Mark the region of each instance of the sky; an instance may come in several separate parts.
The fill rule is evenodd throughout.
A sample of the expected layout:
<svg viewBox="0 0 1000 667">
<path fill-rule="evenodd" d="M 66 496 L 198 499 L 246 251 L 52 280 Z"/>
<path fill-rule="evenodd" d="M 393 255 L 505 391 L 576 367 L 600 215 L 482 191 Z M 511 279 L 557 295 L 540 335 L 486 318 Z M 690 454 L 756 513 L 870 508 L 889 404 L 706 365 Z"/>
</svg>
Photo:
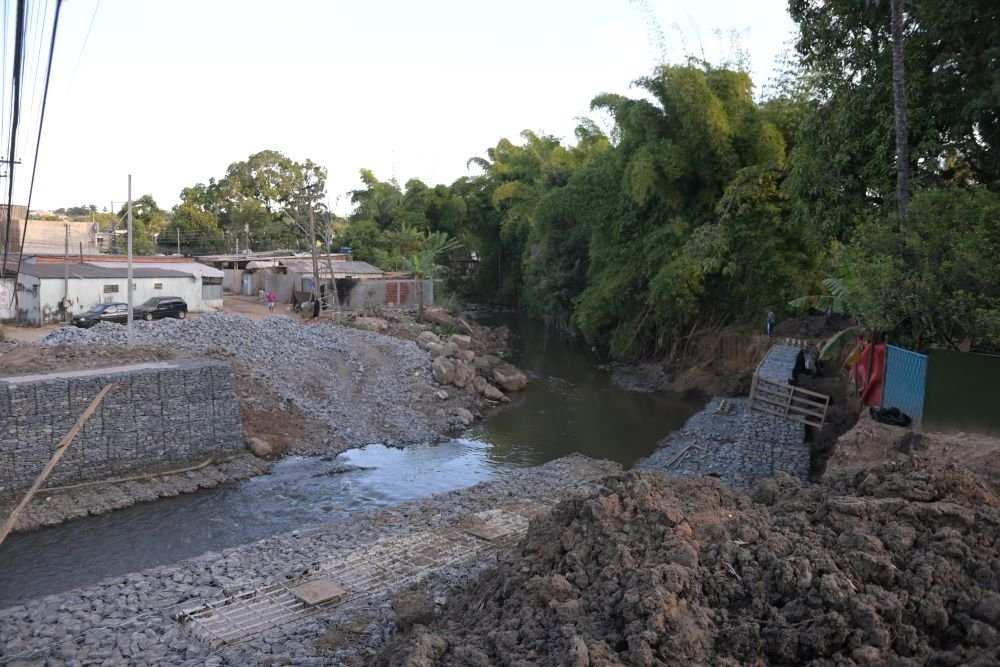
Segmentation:
<svg viewBox="0 0 1000 667">
<path fill-rule="evenodd" d="M 600 92 L 640 95 L 629 83 L 649 73 L 664 57 L 674 64 L 693 54 L 715 63 L 735 57 L 734 42 L 747 55 L 758 90 L 772 74 L 776 57 L 786 50 L 795 29 L 782 0 L 430 0 L 426 2 L 365 0 L 65 0 L 61 9 L 31 209 L 50 209 L 86 204 L 117 208 L 127 198 L 127 176 L 132 173 L 134 197 L 151 193 L 163 209 L 176 205 L 182 188 L 224 176 L 228 166 L 266 148 L 277 150 L 298 162 L 308 158 L 328 169 L 328 203 L 341 215 L 350 210 L 348 191 L 360 187 L 359 169 L 371 168 L 378 178 L 446 183 L 471 173 L 465 163 L 505 137 L 516 141 L 524 128 L 572 141 L 577 118 L 590 115 L 607 127 L 607 120 L 590 113 L 589 102 Z M 14 203 L 26 203 L 39 112 L 47 37 L 40 27 L 36 40 L 29 30 L 27 47 L 38 54 L 25 79 L 30 82 L 14 181 Z M 55 0 L 35 1 L 36 25 L 51 24 Z M 5 121 L 2 153 L 9 151 Z"/>
</svg>

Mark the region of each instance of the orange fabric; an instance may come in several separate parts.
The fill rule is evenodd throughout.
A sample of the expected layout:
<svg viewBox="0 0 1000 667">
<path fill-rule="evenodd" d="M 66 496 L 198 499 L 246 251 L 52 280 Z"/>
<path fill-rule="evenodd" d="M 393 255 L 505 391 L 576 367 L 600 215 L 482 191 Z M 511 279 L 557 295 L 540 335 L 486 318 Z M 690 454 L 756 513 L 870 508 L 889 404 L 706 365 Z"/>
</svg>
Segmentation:
<svg viewBox="0 0 1000 667">
<path fill-rule="evenodd" d="M 859 395 L 865 405 L 880 405 L 882 400 L 886 354 L 886 347 L 883 343 L 875 345 L 866 345 L 863 349 L 859 359 L 852 369 L 851 373 L 859 391 Z"/>
</svg>

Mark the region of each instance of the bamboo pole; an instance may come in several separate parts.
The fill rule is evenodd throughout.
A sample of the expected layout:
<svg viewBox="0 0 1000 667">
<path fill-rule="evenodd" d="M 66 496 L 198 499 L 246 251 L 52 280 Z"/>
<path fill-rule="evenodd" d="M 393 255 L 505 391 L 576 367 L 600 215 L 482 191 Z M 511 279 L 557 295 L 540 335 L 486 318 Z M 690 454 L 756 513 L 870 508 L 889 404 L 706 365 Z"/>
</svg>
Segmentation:
<svg viewBox="0 0 1000 667">
<path fill-rule="evenodd" d="M 47 464 L 19 504 L 15 508 L 0 530 L 0 545 L 14 528 L 19 514 L 24 509 L 55 467 L 86 422 L 90 418 L 113 385 L 109 383 L 104 387 L 90 404 L 69 432 L 63 438 Z"/>
</svg>

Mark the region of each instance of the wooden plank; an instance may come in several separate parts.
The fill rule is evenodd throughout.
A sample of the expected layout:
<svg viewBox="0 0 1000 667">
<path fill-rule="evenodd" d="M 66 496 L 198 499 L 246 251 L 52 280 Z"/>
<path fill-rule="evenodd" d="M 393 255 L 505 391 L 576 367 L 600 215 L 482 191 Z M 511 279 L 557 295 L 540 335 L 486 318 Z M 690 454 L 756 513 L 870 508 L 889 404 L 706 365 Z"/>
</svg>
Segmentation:
<svg viewBox="0 0 1000 667">
<path fill-rule="evenodd" d="M 822 422 L 817 422 L 803 416 L 800 418 L 794 414 L 788 414 L 775 410 L 771 410 L 759 405 L 751 406 L 751 409 L 760 412 L 792 420 L 796 422 L 803 423 L 820 428 L 822 428 Z"/>
<path fill-rule="evenodd" d="M 0 545 L 13 529 L 20 513 L 29 502 L 60 460 L 86 422 L 90 418 L 113 385 L 109 383 L 104 387 L 90 404 L 71 429 L 63 438 L 47 464 L 21 501 L 15 508 L 0 530 Z"/>
<path fill-rule="evenodd" d="M 829 400 L 829 396 L 824 394 L 796 386 L 794 389 L 798 392 L 817 397 L 821 399 Z"/>
</svg>

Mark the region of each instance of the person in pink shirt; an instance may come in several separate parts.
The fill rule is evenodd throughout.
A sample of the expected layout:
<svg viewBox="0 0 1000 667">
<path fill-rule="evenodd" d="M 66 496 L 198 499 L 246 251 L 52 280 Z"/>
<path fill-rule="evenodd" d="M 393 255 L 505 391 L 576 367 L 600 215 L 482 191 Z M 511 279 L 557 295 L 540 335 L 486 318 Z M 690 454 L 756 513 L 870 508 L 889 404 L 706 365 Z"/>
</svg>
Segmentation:
<svg viewBox="0 0 1000 667">
<path fill-rule="evenodd" d="M 267 293 L 266 298 L 269 312 L 273 312 L 275 303 L 277 298 L 275 292 L 272 290 Z"/>
</svg>

